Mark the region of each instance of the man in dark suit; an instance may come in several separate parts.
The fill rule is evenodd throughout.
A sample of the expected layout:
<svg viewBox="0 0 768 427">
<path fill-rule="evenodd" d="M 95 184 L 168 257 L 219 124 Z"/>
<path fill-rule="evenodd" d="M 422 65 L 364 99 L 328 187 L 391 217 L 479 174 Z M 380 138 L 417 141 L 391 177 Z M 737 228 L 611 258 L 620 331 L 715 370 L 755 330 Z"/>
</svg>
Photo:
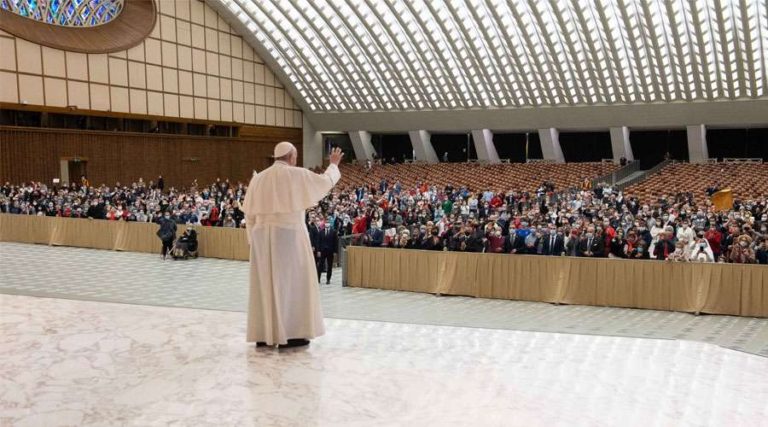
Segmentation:
<svg viewBox="0 0 768 427">
<path fill-rule="evenodd" d="M 604 250 L 604 243 L 602 238 L 595 236 L 595 227 L 589 226 L 586 233 L 579 243 L 578 248 L 578 254 L 582 257 L 602 257 Z"/>
<path fill-rule="evenodd" d="M 552 226 L 550 226 L 549 233 L 541 238 L 543 240 L 542 245 L 542 255 L 553 256 L 558 256 L 562 255 L 565 250 L 564 238 L 562 233 L 558 233 L 556 229 Z"/>
<path fill-rule="evenodd" d="M 334 258 L 334 254 L 336 253 L 338 244 L 338 235 L 337 231 L 327 224 L 319 230 L 317 237 L 317 249 L 319 253 L 317 266 L 318 282 L 320 281 L 320 277 L 323 270 L 326 272 L 326 284 L 330 284 Z"/>
<path fill-rule="evenodd" d="M 509 233 L 506 239 L 504 252 L 512 254 L 518 253 L 520 250 L 524 248 L 524 240 L 526 240 L 516 233 L 516 229 L 513 227 L 509 227 Z"/>
<path fill-rule="evenodd" d="M 311 246 L 316 265 L 319 268 L 320 256 L 320 252 L 318 248 L 319 240 L 319 236 L 320 232 L 319 223 L 313 215 L 308 217 L 307 223 L 307 227 Z M 318 271 L 318 277 L 320 274 L 319 270 Z"/>
<path fill-rule="evenodd" d="M 376 247 L 381 247 L 383 243 L 384 239 L 384 234 L 382 230 L 376 224 L 372 224 L 370 229 L 367 232 L 367 246 Z"/>
</svg>

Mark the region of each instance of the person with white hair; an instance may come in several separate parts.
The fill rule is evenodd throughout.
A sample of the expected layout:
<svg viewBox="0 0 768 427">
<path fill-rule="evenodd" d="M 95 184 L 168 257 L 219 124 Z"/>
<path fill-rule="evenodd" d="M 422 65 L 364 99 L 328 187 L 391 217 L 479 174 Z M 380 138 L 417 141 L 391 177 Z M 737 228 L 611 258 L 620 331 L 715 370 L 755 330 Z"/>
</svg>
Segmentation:
<svg viewBox="0 0 768 427">
<path fill-rule="evenodd" d="M 315 205 L 331 191 L 341 177 L 338 166 L 343 156 L 341 149 L 335 147 L 330 154 L 330 164 L 323 174 L 319 174 L 297 166 L 297 150 L 290 142 L 280 142 L 274 149 L 274 165 L 253 176 L 248 187 L 243 208 L 250 247 L 250 290 L 247 326 L 247 342 L 256 342 L 257 348 L 276 345 L 280 348 L 307 346 L 310 339 L 323 335 L 325 331 L 323 322 L 315 261 L 308 232 L 305 225 L 305 211 Z"/>
</svg>

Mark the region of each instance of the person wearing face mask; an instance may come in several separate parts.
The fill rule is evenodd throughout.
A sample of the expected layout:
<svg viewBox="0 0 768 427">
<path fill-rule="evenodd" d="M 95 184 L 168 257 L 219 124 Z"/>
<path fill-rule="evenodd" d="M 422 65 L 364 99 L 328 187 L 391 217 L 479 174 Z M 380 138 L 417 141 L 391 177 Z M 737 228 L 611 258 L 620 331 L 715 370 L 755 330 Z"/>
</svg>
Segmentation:
<svg viewBox="0 0 768 427">
<path fill-rule="evenodd" d="M 167 259 L 167 256 L 173 245 L 176 235 L 177 226 L 175 221 L 172 220 L 170 213 L 166 211 L 161 219 L 159 223 L 160 227 L 156 234 L 160 239 L 162 243 L 162 247 L 161 252 L 163 260 Z"/>
<path fill-rule="evenodd" d="M 504 243 L 504 252 L 510 254 L 515 254 L 519 252 L 524 246 L 524 238 L 522 238 L 518 235 L 514 226 L 510 226 L 509 231 Z"/>
<path fill-rule="evenodd" d="M 328 222 L 323 222 L 321 218 L 318 222 L 318 228 L 316 244 L 317 254 L 317 272 L 318 282 L 320 282 L 321 272 L 326 271 L 326 284 L 330 284 L 334 255 L 337 251 L 338 243 L 338 235 L 336 230 L 330 226 Z"/>
<path fill-rule="evenodd" d="M 674 262 L 684 262 L 688 261 L 688 256 L 685 249 L 685 245 L 683 241 L 678 241 L 675 245 L 675 250 L 667 256 L 667 261 Z"/>
<path fill-rule="evenodd" d="M 718 260 L 722 253 L 721 244 L 723 237 L 722 233 L 718 230 L 716 224 L 710 224 L 709 230 L 705 233 L 704 237 L 707 241 L 713 253 L 714 258 Z"/>
<path fill-rule="evenodd" d="M 701 262 L 710 263 L 715 262 L 716 259 L 706 239 L 701 237 L 694 242 L 693 250 L 689 253 L 689 260 L 692 262 Z"/>
<path fill-rule="evenodd" d="M 488 252 L 495 254 L 499 254 L 504 252 L 504 238 L 501 234 L 501 228 L 496 225 L 488 234 Z"/>
<path fill-rule="evenodd" d="M 751 247 L 752 240 L 750 236 L 746 235 L 740 235 L 732 246 L 728 257 L 728 261 L 733 263 L 750 264 L 756 263 L 756 256 L 755 252 Z"/>
<path fill-rule="evenodd" d="M 768 237 L 763 237 L 760 245 L 756 251 L 755 257 L 758 264 L 764 265 L 768 265 Z"/>
<path fill-rule="evenodd" d="M 655 258 L 662 261 L 666 260 L 675 250 L 674 231 L 670 225 L 662 234 L 661 232 L 659 240 L 655 245 L 653 250 Z"/>
<path fill-rule="evenodd" d="M 366 232 L 367 238 L 368 246 L 373 247 L 381 247 L 383 243 L 384 239 L 384 233 L 379 227 L 378 223 L 372 221 L 371 228 Z"/>
<path fill-rule="evenodd" d="M 647 246 L 643 240 L 638 240 L 635 246 L 631 247 L 633 248 L 627 252 L 627 258 L 631 259 L 640 260 L 650 260 L 650 252 Z"/>
<path fill-rule="evenodd" d="M 638 239 L 645 242 L 646 246 L 650 246 L 653 239 L 650 231 L 648 230 L 646 222 L 643 220 L 639 220 L 635 229 Z"/>
<path fill-rule="evenodd" d="M 422 249 L 426 250 L 435 251 L 444 251 L 444 246 L 443 241 L 439 234 L 438 228 L 432 228 L 424 239 L 422 243 Z"/>
<path fill-rule="evenodd" d="M 581 239 L 578 246 L 578 254 L 582 257 L 602 257 L 604 250 L 604 244 L 601 237 L 597 236 L 595 233 L 595 227 L 589 226 L 586 233 Z"/>
<path fill-rule="evenodd" d="M 687 220 L 682 222 L 682 225 L 678 229 L 676 234 L 677 240 L 684 240 L 690 242 L 694 241 L 695 236 L 695 231 L 691 228 L 690 224 Z"/>
<path fill-rule="evenodd" d="M 548 233 L 542 236 L 542 255 L 549 256 L 561 256 L 565 251 L 565 244 L 562 232 L 558 232 L 554 225 L 550 225 L 548 228 Z"/>
</svg>

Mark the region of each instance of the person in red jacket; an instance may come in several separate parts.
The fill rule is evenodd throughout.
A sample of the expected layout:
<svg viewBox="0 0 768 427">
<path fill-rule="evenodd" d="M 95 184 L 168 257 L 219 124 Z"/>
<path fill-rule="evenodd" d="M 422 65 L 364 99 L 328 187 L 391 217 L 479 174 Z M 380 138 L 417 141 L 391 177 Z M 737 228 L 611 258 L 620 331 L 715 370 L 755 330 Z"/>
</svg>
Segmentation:
<svg viewBox="0 0 768 427">
<path fill-rule="evenodd" d="M 606 248 L 610 248 L 611 242 L 616 235 L 616 230 L 611 226 L 609 221 L 603 221 L 603 228 L 604 244 Z M 605 256 L 608 257 L 608 251 L 606 251 Z"/>
<path fill-rule="evenodd" d="M 495 209 L 498 208 L 503 205 L 503 198 L 498 195 L 497 195 L 493 197 L 490 202 L 490 206 Z"/>
<path fill-rule="evenodd" d="M 722 233 L 717 230 L 716 225 L 712 224 L 709 229 L 705 234 L 705 238 L 708 242 L 713 253 L 715 260 L 719 259 L 719 258 L 722 253 L 721 243 L 722 239 Z"/>
<path fill-rule="evenodd" d="M 353 227 L 352 232 L 354 234 L 364 234 L 366 231 L 367 225 L 367 221 L 365 216 L 363 215 L 359 215 L 359 216 L 355 218 Z"/>
</svg>

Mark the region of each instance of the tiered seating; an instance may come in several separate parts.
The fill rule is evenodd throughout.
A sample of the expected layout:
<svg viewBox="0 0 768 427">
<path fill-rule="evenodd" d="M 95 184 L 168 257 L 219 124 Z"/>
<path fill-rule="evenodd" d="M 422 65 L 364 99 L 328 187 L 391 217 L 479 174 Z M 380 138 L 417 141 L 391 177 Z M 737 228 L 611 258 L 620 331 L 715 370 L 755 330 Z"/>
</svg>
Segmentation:
<svg viewBox="0 0 768 427">
<path fill-rule="evenodd" d="M 650 203 L 656 200 L 662 195 L 670 196 L 678 193 L 692 193 L 696 202 L 702 202 L 707 198 L 706 189 L 712 186 L 717 182 L 720 189 L 731 188 L 735 199 L 748 199 L 768 195 L 768 164 L 729 164 L 725 163 L 703 164 L 674 163 L 663 168 L 660 172 L 641 182 L 625 189 L 625 194 L 637 196 L 640 200 Z"/>
<path fill-rule="evenodd" d="M 438 164 L 414 164 L 376 165 L 368 172 L 363 166 L 346 164 L 342 165 L 342 178 L 338 188 L 348 189 L 364 185 L 373 185 L 377 187 L 382 179 L 387 179 L 390 184 L 399 181 L 404 189 L 412 188 L 421 182 L 442 188 L 448 184 L 458 188 L 465 186 L 474 191 L 482 191 L 488 189 L 495 191 L 534 191 L 545 181 L 553 182 L 557 189 L 562 189 L 580 186 L 586 177 L 590 179 L 613 172 L 619 166 L 608 163 L 569 163 L 565 164 L 543 163 L 515 164 L 442 163 Z"/>
</svg>

